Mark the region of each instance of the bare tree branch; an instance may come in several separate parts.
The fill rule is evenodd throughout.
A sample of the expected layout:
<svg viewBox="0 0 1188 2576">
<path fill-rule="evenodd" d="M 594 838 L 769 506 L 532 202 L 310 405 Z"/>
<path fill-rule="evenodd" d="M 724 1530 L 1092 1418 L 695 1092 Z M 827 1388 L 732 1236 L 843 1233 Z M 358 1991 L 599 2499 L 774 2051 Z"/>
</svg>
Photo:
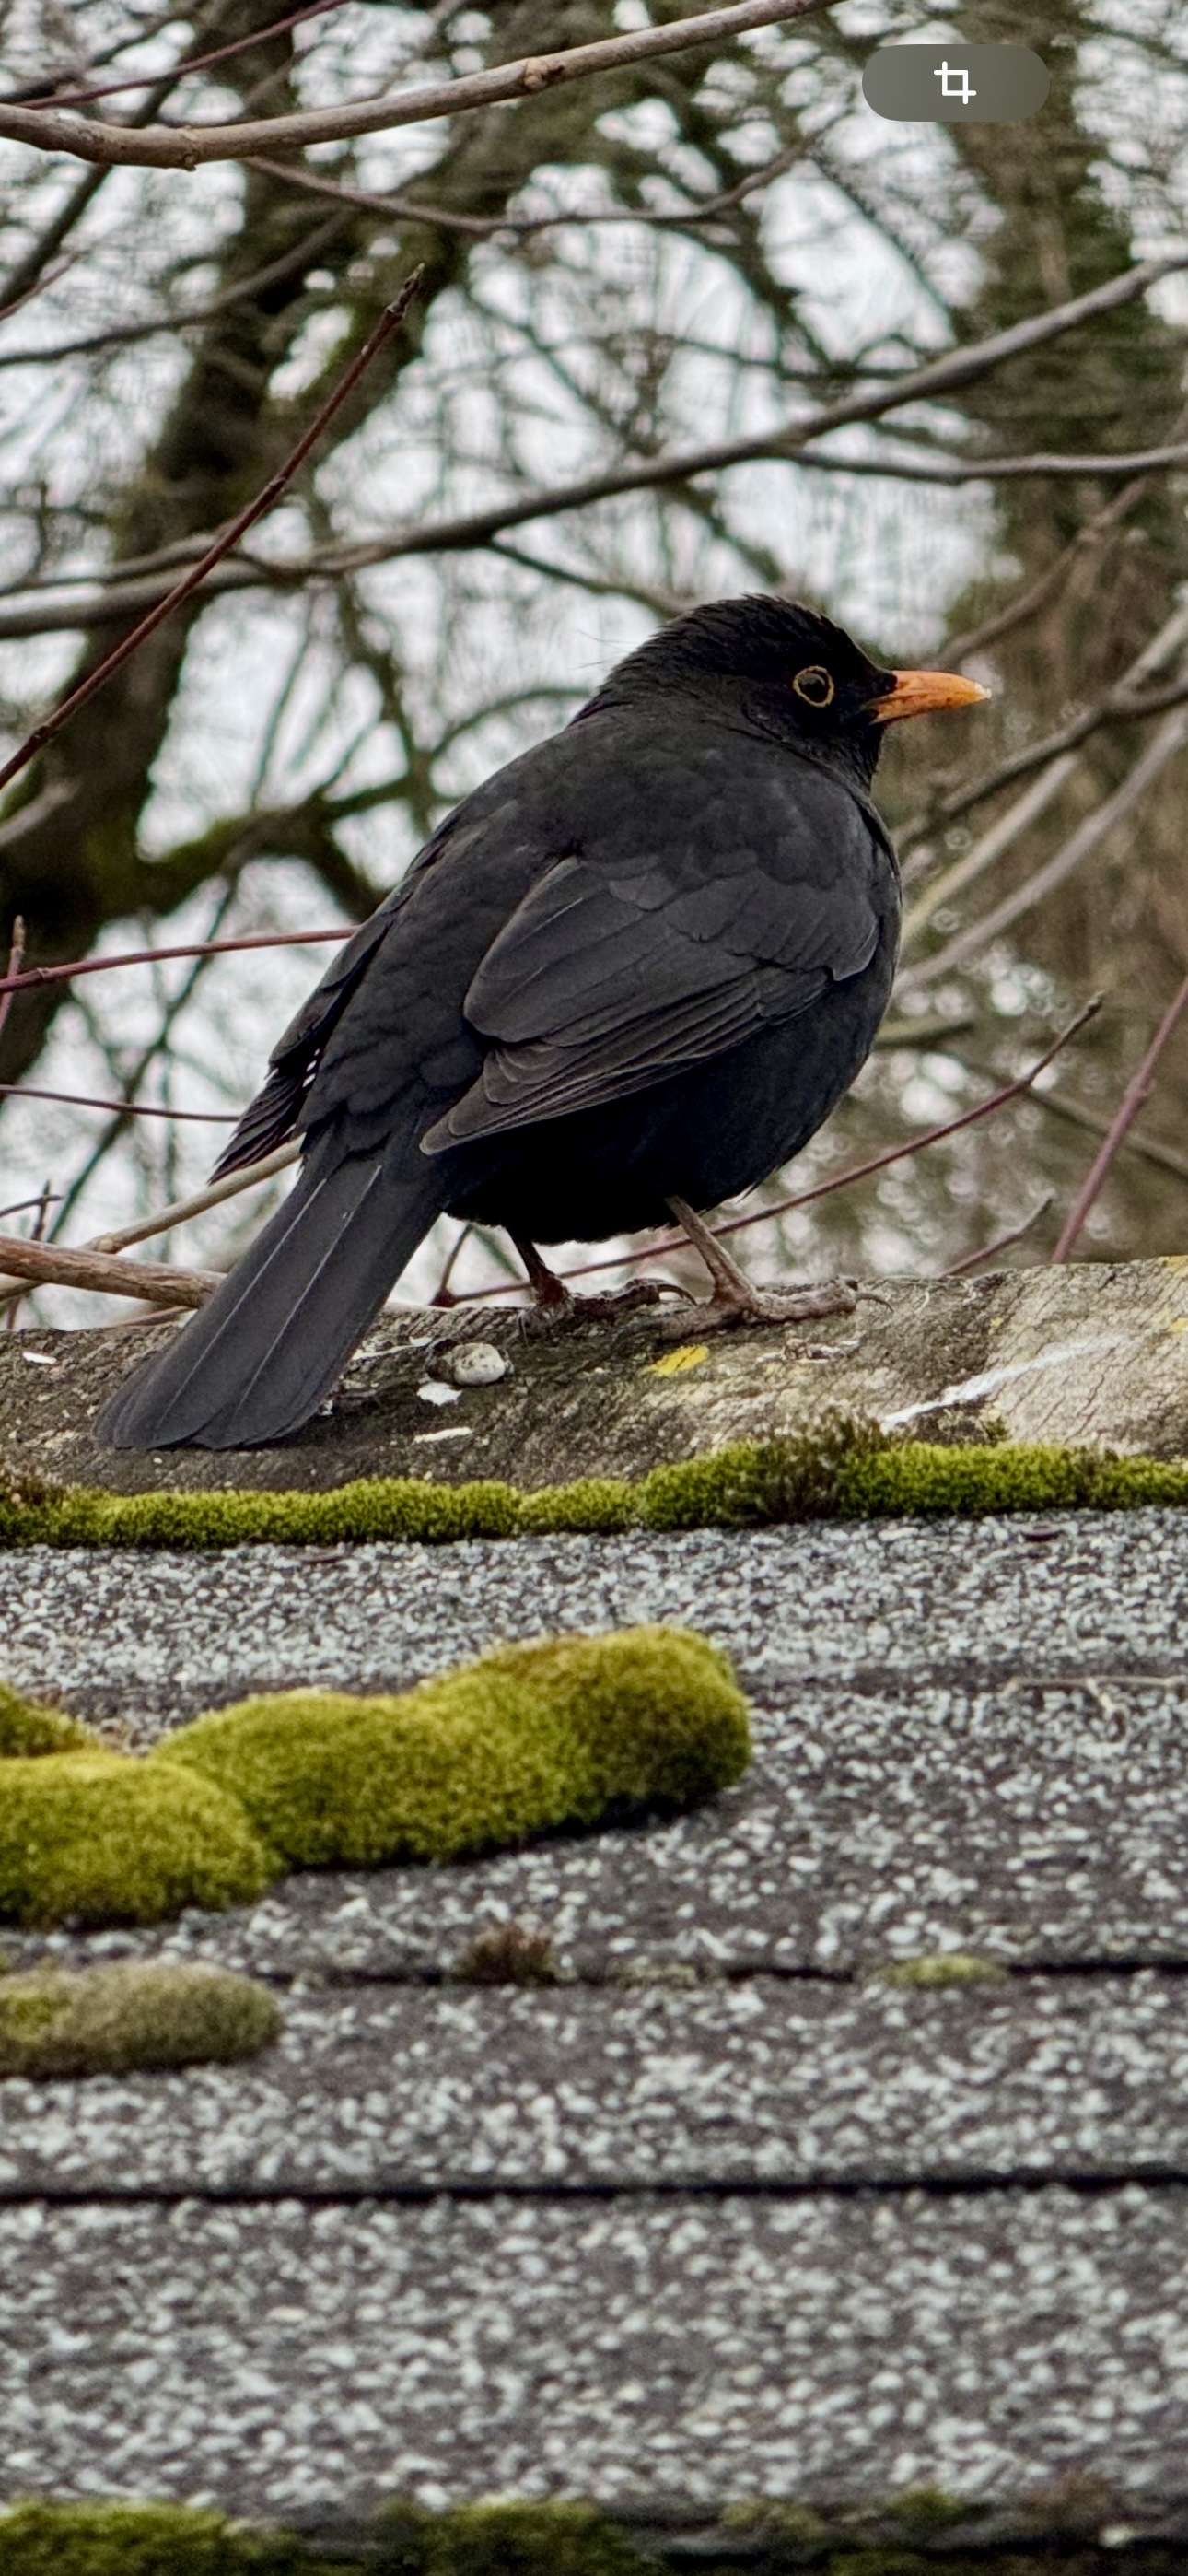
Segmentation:
<svg viewBox="0 0 1188 2576">
<path fill-rule="evenodd" d="M 799 143 L 783 151 L 761 167 L 748 172 L 734 187 L 676 210 L 658 211 L 643 205 L 562 210 L 545 215 L 525 217 L 470 217 L 400 194 L 373 193 L 296 166 L 253 155 L 248 166 L 295 188 L 373 213 L 436 226 L 471 239 L 524 238 L 561 227 L 624 224 L 663 229 L 681 229 L 700 224 L 734 208 L 787 171 L 806 154 L 807 146 Z"/>
<path fill-rule="evenodd" d="M 1127 1088 L 1124 1097 L 1062 1229 L 1051 1259 L 1054 1265 L 1066 1263 L 1106 1179 L 1123 1138 L 1152 1091 L 1156 1066 L 1188 1003 L 1188 976 L 1184 978 Z"/>
<path fill-rule="evenodd" d="M 987 914 L 950 940 L 938 953 L 911 969 L 904 980 L 906 989 L 918 990 L 963 962 L 1000 935 L 1067 879 L 1139 802 L 1149 786 L 1188 741 L 1188 705 L 1180 705 L 1169 714 L 1112 796 L 1107 797 L 1073 832 L 1040 868 Z M 1181 694 L 1188 699 L 1188 678 L 1184 679 Z"/>
<path fill-rule="evenodd" d="M 1182 674 L 1165 688 L 1140 694 L 1142 681 L 1188 638 L 1188 607 L 1178 607 L 1107 692 L 1052 734 L 1008 757 L 973 783 L 942 797 L 899 827 L 902 850 L 909 854 L 921 837 L 940 823 L 952 821 L 1001 790 L 1076 749 L 1103 725 L 1115 721 L 1130 721 L 1177 707 L 1188 697 L 1188 673 Z"/>
<path fill-rule="evenodd" d="M 734 0 L 734 4 L 664 25 L 632 31 L 559 53 L 543 54 L 448 82 L 391 96 L 373 96 L 335 107 L 304 110 L 272 119 L 134 128 L 8 104 L 0 108 L 0 137 L 107 166 L 145 166 L 190 169 L 211 161 L 241 161 L 256 155 L 386 131 L 514 101 L 563 84 L 622 69 L 696 46 L 723 43 L 768 25 L 793 23 L 820 12 L 830 0 Z"/>
<path fill-rule="evenodd" d="M 131 1262 L 18 1237 L 0 1236 L 0 1265 L 15 1278 L 42 1285 L 53 1284 L 136 1298 L 167 1307 L 200 1306 L 220 1284 L 219 1273 L 177 1270 L 164 1265 Z"/>
<path fill-rule="evenodd" d="M 1163 276 L 1188 268 L 1188 248 L 1129 268 L 1097 288 L 1004 330 L 769 432 L 612 469 L 563 486 L 541 488 L 436 525 L 399 528 L 281 562 L 241 555 L 221 562 L 203 584 L 207 596 L 264 585 L 288 589 L 410 556 L 476 550 L 512 528 L 636 492 L 656 490 L 753 461 L 804 462 L 804 448 L 837 428 L 878 419 L 913 403 L 938 399 L 973 382 L 1013 359 L 1136 299 Z M 163 584 L 156 580 L 116 580 L 60 608 L 9 609 L 0 614 L 0 637 L 87 628 L 122 620 L 161 601 Z M 1039 753 L 1039 759 L 1083 737 L 1073 728 Z M 1033 766 L 1038 755 L 1022 754 L 1023 769 Z"/>
<path fill-rule="evenodd" d="M 304 5 L 255 31 L 207 51 L 180 59 L 170 75 L 173 83 L 241 53 L 258 48 L 263 41 L 289 31 L 313 17 L 325 15 L 346 5 L 346 0 L 306 0 Z M 52 79 L 14 94 L 10 100 L 0 100 L 0 107 L 34 102 L 43 94 L 46 105 L 58 108 L 90 103 L 96 99 L 143 89 L 148 85 L 144 73 L 88 87 L 62 88 Z"/>
<path fill-rule="evenodd" d="M 948 1278 L 967 1274 L 1026 1237 L 1050 1207 L 1054 1194 L 1051 1190 L 1045 1190 L 1027 1216 L 1019 1223 L 997 1235 L 992 1241 L 949 1265 L 941 1275 Z"/>
<path fill-rule="evenodd" d="M 116 1113 L 121 1120 L 130 1117 L 150 1117 L 185 1123 L 218 1124 L 238 1124 L 236 1113 L 220 1113 L 179 1110 L 163 1105 L 86 1096 L 18 1083 L 0 1083 L 0 1096 L 22 1097 L 73 1106 Z"/>
<path fill-rule="evenodd" d="M 120 967 L 263 948 L 343 942 L 350 934 L 343 925 L 332 928 L 286 932 L 262 932 L 197 943 L 176 944 L 31 968 L 9 973 L 0 980 L 0 995 L 108 971 Z"/>
<path fill-rule="evenodd" d="M 25 768 L 81 707 L 88 703 L 166 617 L 198 588 L 206 574 L 276 502 L 380 349 L 403 322 L 424 272 L 417 268 L 406 281 L 281 466 L 198 562 L 112 651 L 103 662 L 89 672 L 0 769 L 0 791 Z"/>
</svg>

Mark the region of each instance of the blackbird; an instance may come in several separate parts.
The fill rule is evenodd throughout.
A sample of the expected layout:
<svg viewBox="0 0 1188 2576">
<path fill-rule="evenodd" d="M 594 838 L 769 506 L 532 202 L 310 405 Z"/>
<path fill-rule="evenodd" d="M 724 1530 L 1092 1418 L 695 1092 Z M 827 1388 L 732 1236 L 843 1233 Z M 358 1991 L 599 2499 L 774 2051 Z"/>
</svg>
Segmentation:
<svg viewBox="0 0 1188 2576">
<path fill-rule="evenodd" d="M 715 1295 L 697 1317 L 801 1316 L 853 1307 L 845 1283 L 782 1296 L 753 1290 L 696 1213 L 761 1182 L 819 1129 L 866 1059 L 892 988 L 900 912 L 897 862 L 870 792 L 885 723 L 988 694 L 954 674 L 881 669 L 838 626 L 803 606 L 760 595 L 709 604 L 679 618 L 622 660 L 564 731 L 509 763 L 443 820 L 400 885 L 347 944 L 276 1046 L 267 1080 L 216 1169 L 233 1171 L 301 1132 L 304 1152 L 296 1187 L 207 1305 L 106 1406 L 99 1437 L 114 1448 L 252 1447 L 294 1432 L 315 1412 L 428 1229 L 441 1212 L 508 1229 L 544 1302 L 565 1298 L 535 1246 L 654 1229 L 676 1215 L 708 1261 Z"/>
</svg>

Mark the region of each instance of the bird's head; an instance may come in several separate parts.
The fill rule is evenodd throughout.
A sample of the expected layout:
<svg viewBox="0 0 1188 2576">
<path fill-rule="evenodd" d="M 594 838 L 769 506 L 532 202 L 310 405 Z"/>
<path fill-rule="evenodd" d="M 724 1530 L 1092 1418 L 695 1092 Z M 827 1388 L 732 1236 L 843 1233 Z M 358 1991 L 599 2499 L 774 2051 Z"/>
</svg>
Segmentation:
<svg viewBox="0 0 1188 2576">
<path fill-rule="evenodd" d="M 749 729 L 776 736 L 868 784 L 873 776 L 887 722 L 985 700 L 990 692 L 971 680 L 948 672 L 890 669 L 874 663 L 842 628 L 809 607 L 762 594 L 709 603 L 672 622 L 649 639 L 613 671 L 592 706 L 654 694 L 696 699 L 733 713 Z"/>
</svg>

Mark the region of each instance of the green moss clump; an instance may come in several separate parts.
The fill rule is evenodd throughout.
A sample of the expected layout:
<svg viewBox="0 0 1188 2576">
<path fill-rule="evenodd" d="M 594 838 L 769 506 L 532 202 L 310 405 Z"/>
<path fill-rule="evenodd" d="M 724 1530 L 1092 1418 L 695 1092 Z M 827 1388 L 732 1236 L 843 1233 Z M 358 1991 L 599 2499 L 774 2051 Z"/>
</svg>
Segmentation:
<svg viewBox="0 0 1188 2576">
<path fill-rule="evenodd" d="M 638 1525 L 637 1487 L 625 1479 L 588 1477 L 558 1486 L 516 1494 L 516 1534 L 617 1534 Z"/>
<path fill-rule="evenodd" d="M 216 2512 L 182 2506 L 142 2504 L 67 2504 L 27 2502 L 0 2513 L 0 2576 L 296 2576 L 312 2564 L 297 2536 L 249 2529 L 229 2522 Z"/>
<path fill-rule="evenodd" d="M 440 2569 L 440 2576 L 638 2576 L 656 2561 L 643 2559 L 622 2534 L 594 2509 L 580 2504 L 554 2503 L 458 2508 L 441 2519 L 440 2536 L 443 2546 L 440 2559 L 429 2563 Z"/>
<path fill-rule="evenodd" d="M 753 1527 L 838 1516 L 845 1479 L 859 1463 L 882 1453 L 887 1439 L 876 1424 L 858 1417 L 828 1414 L 804 1434 L 761 1442 L 737 1442 L 707 1456 L 655 1468 L 635 1488 L 638 1519 L 648 1528 L 660 1531 L 709 1526 Z"/>
<path fill-rule="evenodd" d="M 5 1762 L 0 1807 L 0 1917 L 30 1927 L 70 1921 L 86 1926 L 153 1922 L 190 1904 L 214 1909 L 256 1900 L 277 1873 L 278 1865 L 256 1837 L 241 1809 L 213 1783 L 179 1768 L 106 1751 L 50 1754 Z"/>
<path fill-rule="evenodd" d="M 411 1477 L 361 1479 L 326 1492 L 273 1491 L 149 1492 L 124 1496 L 84 1489 L 35 1486 L 0 1491 L 0 1546 L 48 1545 L 211 1548 L 260 1543 L 299 1545 L 405 1541 L 425 1544 L 548 1533 L 761 1526 L 805 1520 L 1188 1506 L 1188 1463 L 1086 1450 L 981 1440 L 961 1446 L 889 1438 L 875 1421 L 826 1414 L 798 1435 L 762 1442 L 737 1442 L 711 1456 L 664 1465 L 637 1481 L 591 1477 L 529 1493 L 495 1480 L 445 1487 Z"/>
<path fill-rule="evenodd" d="M 0 2077 L 17 2076 L 39 2081 L 243 2060 L 273 2044 L 283 2028 L 282 2014 L 267 1988 L 254 1979 L 218 1968 L 165 1962 L 129 1961 L 79 1972 L 42 1969 L 0 1980 Z"/>
<path fill-rule="evenodd" d="M 940 1988 L 1002 1981 L 1008 1972 L 1001 1964 L 976 1954 L 952 1951 L 901 1958 L 882 1967 L 876 1972 L 881 1982 L 899 1988 Z M 932 2490 L 911 2491 L 930 2494 Z"/>
<path fill-rule="evenodd" d="M 148 1772 L 195 1770 L 241 1804 L 262 1838 L 292 1866 L 373 1865 L 400 1858 L 438 1861 L 511 1843 L 562 1824 L 591 1824 L 613 1810 L 685 1806 L 738 1778 L 750 1755 L 746 1706 L 724 1657 L 699 1636 L 657 1627 L 642 1627 L 602 1637 L 573 1637 L 497 1649 L 471 1665 L 397 1697 L 368 1698 L 300 1691 L 254 1698 L 201 1718 L 171 1735 L 143 1765 Z"/>
<path fill-rule="evenodd" d="M 27 1701 L 7 1684 L 0 1682 L 0 1757 L 33 1757 L 56 1753 L 101 1749 L 101 1741 L 88 1727 L 60 1711 Z"/>
<path fill-rule="evenodd" d="M 925 1515 L 974 1516 L 997 1513 L 1085 1509 L 1112 1510 L 1154 1505 L 1183 1507 L 1188 1501 L 1188 1463 L 1050 1446 L 1010 1443 L 993 1446 L 948 1447 L 922 1442 L 858 1446 L 839 1462 L 834 1498 L 836 1511 L 845 1518 Z"/>
</svg>

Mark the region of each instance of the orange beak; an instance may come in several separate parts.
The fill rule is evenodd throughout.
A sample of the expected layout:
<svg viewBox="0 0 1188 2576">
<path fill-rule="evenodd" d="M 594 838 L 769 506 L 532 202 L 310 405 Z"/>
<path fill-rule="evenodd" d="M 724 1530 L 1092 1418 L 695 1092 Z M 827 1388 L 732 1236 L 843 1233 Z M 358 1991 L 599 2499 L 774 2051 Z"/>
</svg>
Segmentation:
<svg viewBox="0 0 1188 2576">
<path fill-rule="evenodd" d="M 942 709 L 961 707 L 988 700 L 991 693 L 979 684 L 962 676 L 941 671 L 904 670 L 893 673 L 895 685 L 887 694 L 871 702 L 869 712 L 877 722 L 888 722 Z"/>
</svg>

